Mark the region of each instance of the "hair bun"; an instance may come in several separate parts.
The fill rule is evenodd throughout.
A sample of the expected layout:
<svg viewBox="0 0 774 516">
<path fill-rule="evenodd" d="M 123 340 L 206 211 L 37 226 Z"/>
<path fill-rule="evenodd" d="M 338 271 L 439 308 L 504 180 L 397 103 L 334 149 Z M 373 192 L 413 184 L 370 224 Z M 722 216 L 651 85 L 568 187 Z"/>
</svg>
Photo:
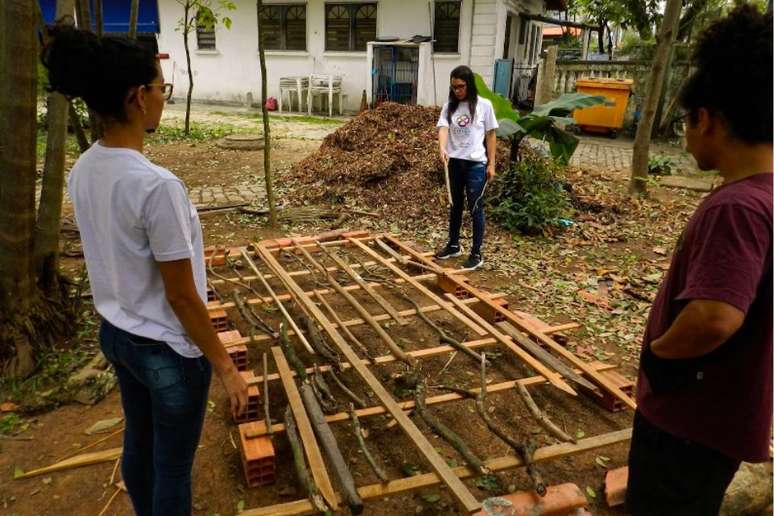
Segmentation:
<svg viewBox="0 0 774 516">
<path fill-rule="evenodd" d="M 99 38 L 93 32 L 77 29 L 68 25 L 57 25 L 49 30 L 50 42 L 42 51 L 41 60 L 48 70 L 50 89 L 71 97 L 85 97 L 94 85 L 101 66 L 102 56 L 102 46 Z"/>
</svg>

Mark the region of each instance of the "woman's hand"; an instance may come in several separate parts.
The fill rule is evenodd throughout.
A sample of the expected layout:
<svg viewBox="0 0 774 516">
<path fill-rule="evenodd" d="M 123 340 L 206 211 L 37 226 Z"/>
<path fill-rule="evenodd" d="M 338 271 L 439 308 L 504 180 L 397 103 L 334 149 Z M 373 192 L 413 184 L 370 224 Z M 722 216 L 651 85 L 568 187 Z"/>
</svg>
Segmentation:
<svg viewBox="0 0 774 516">
<path fill-rule="evenodd" d="M 440 151 L 440 158 L 444 165 L 448 165 L 449 157 L 448 153 L 445 149 L 441 148 Z"/>
<path fill-rule="evenodd" d="M 224 371 L 218 371 L 218 374 L 228 395 L 232 414 L 235 418 L 243 414 L 247 407 L 248 394 L 247 396 L 248 387 L 247 383 L 239 372 L 234 366 Z"/>
<path fill-rule="evenodd" d="M 493 162 L 491 162 L 487 164 L 486 170 L 486 174 L 487 182 L 491 180 L 496 176 L 495 165 Z"/>
</svg>

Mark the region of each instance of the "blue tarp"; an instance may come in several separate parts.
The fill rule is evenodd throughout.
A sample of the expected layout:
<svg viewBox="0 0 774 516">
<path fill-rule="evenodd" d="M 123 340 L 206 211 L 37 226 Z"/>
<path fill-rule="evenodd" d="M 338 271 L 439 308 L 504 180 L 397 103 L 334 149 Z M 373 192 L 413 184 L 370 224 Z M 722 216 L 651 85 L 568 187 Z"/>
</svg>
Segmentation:
<svg viewBox="0 0 774 516">
<path fill-rule="evenodd" d="M 127 33 L 129 24 L 130 0 L 102 0 L 104 25 L 104 33 Z M 139 4 L 137 32 L 142 33 L 159 33 L 158 0 L 140 0 Z M 39 0 L 44 18 L 47 23 L 54 22 L 56 0 Z M 95 25 L 93 4 L 95 0 L 90 0 L 92 24 Z"/>
</svg>

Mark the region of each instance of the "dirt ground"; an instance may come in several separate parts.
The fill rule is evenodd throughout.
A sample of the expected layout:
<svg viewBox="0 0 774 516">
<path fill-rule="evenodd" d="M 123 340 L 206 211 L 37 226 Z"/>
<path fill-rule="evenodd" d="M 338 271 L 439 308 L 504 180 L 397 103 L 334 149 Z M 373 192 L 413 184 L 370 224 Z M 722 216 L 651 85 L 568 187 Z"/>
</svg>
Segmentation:
<svg viewBox="0 0 774 516">
<path fill-rule="evenodd" d="M 578 210 L 572 227 L 563 234 L 527 239 L 490 226 L 487 241 L 487 267 L 469 275 L 474 283 L 508 295 L 511 307 L 533 313 L 550 324 L 576 320 L 583 328 L 567 332 L 568 347 L 583 357 L 619 364 L 624 375 L 634 377 L 638 345 L 649 303 L 668 263 L 673 241 L 702 194 L 655 188 L 652 201 L 632 202 L 625 196 L 626 176 L 578 169 L 569 173 L 576 189 L 595 209 Z M 28 471 L 77 452 L 103 435 L 86 436 L 83 431 L 99 420 L 121 416 L 119 394 L 115 390 L 94 406 L 69 404 L 48 412 L 24 415 L 30 427 L 18 436 L 27 440 L 0 439 L 0 513 L 23 515 L 99 514 L 116 488 L 109 484 L 115 461 L 22 480 L 11 480 L 16 467 Z M 214 378 L 204 430 L 194 469 L 194 515 L 234 515 L 237 510 L 302 499 L 296 484 L 287 441 L 279 434 L 272 439 L 277 451 L 277 483 L 265 488 L 246 489 L 236 446 L 238 436 L 221 385 Z M 211 142 L 185 143 L 156 144 L 148 149 L 149 158 L 179 175 L 190 187 L 259 181 L 261 176 L 261 152 L 221 151 Z M 606 469 L 626 464 L 627 444 L 618 445 L 542 463 L 539 468 L 548 484 L 573 482 L 586 492 L 594 515 L 624 514 L 620 509 L 607 509 L 601 484 Z M 572 398 L 551 387 L 541 386 L 530 388 L 538 404 L 573 437 L 590 437 L 630 426 L 632 412 L 608 413 L 583 396 Z M 326 222 L 286 225 L 276 230 L 267 229 L 263 218 L 235 213 L 202 216 L 206 244 L 241 244 L 275 236 L 311 234 L 332 228 Z M 370 446 L 392 479 L 428 469 L 398 427 L 388 428 L 385 417 L 363 418 Z M 395 232 L 427 251 L 442 242 L 446 230 L 442 205 L 433 215 L 426 221 L 404 221 L 398 213 L 380 212 L 378 217 L 352 215 L 344 224 L 345 228 Z M 477 417 L 472 400 L 430 406 L 432 412 L 460 433 L 479 457 L 490 458 L 511 453 L 505 444 L 493 438 Z M 456 514 L 459 509 L 446 489 L 435 487 L 366 503 L 365 515 Z M 542 446 L 557 442 L 545 434 L 527 414 L 517 393 L 512 390 L 489 395 L 493 417 L 518 439 L 530 439 Z M 447 364 L 448 356 L 439 356 L 422 362 L 433 383 L 475 388 L 478 383 L 478 366 L 462 355 Z M 316 148 L 318 139 L 279 138 L 272 152 L 282 195 L 282 172 Z M 472 479 L 465 482 L 478 499 L 529 487 L 529 480 L 521 470 L 496 474 L 497 481 Z M 357 448 L 347 422 L 332 425 L 359 486 L 377 481 Z M 406 327 L 392 326 L 389 331 L 410 349 L 437 346 L 438 336 L 418 321 Z M 534 375 L 502 351 L 493 356 L 488 376 L 493 382 Z M 272 418 L 280 421 L 286 404 L 279 381 L 273 383 L 270 392 Z M 388 352 L 369 330 L 359 326 L 354 331 L 376 355 Z M 119 493 L 105 515 L 132 514 L 127 494 Z M 393 363 L 374 370 L 389 390 L 396 387 L 392 376 L 402 369 Z M 461 339 L 471 337 L 458 323 L 436 313 L 431 317 Z M 452 466 L 464 462 L 441 438 L 429 438 Z M 366 390 L 353 371 L 341 373 L 342 380 L 363 395 Z M 261 353 L 269 349 L 263 344 L 250 347 L 250 366 L 259 369 Z M 117 435 L 91 451 L 121 446 Z M 230 316 L 244 336 L 250 332 L 235 312 Z M 64 269 L 74 271 L 80 267 L 77 259 L 67 259 Z M 417 416 L 411 416 L 425 435 L 433 435 Z M 356 317 L 350 309 L 339 304 L 343 319 Z M 380 310 L 359 293 L 358 298 L 374 313 Z M 279 322 L 276 312 L 261 312 L 268 321 Z M 308 275 L 301 285 L 310 290 L 314 285 Z M 299 264 L 287 260 L 286 268 L 297 269 Z M 405 310 L 405 300 L 393 301 Z M 428 396 L 443 392 L 433 388 Z M 94 350 L 93 340 L 84 346 Z"/>
</svg>

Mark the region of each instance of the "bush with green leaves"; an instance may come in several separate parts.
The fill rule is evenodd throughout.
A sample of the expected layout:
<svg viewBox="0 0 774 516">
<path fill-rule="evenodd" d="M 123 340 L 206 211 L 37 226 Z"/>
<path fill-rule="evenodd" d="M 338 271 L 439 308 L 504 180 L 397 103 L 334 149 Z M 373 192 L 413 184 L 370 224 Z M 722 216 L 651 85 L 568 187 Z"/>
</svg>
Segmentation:
<svg viewBox="0 0 774 516">
<path fill-rule="evenodd" d="M 540 233 L 548 227 L 560 225 L 560 220 L 568 215 L 571 208 L 570 198 L 559 175 L 561 166 L 552 160 L 543 158 L 534 153 L 524 152 L 520 160 L 511 164 L 510 169 L 500 174 L 492 184 L 488 193 L 488 212 L 492 219 L 509 230 L 531 235 Z"/>
</svg>

